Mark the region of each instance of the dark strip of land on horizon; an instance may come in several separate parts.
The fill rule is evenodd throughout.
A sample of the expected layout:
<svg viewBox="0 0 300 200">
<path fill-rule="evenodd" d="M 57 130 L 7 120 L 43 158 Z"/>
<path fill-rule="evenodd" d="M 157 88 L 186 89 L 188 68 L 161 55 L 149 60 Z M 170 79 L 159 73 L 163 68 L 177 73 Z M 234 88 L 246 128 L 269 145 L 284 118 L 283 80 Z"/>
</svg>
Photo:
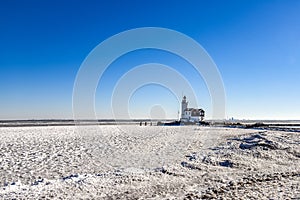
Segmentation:
<svg viewBox="0 0 300 200">
<path fill-rule="evenodd" d="M 137 125 L 141 122 L 153 122 L 155 126 L 158 121 L 170 122 L 175 120 L 169 119 L 162 120 L 160 119 L 116 119 L 118 120 L 110 119 L 88 120 L 59 119 L 42 119 L 40 120 L 0 120 L 0 127 L 27 127 L 50 126 L 78 126 L 101 125 Z M 296 132 L 300 132 L 300 120 L 207 120 L 207 124 L 210 126 L 222 127 L 233 128 L 240 128 L 272 130 L 283 131 Z"/>
</svg>

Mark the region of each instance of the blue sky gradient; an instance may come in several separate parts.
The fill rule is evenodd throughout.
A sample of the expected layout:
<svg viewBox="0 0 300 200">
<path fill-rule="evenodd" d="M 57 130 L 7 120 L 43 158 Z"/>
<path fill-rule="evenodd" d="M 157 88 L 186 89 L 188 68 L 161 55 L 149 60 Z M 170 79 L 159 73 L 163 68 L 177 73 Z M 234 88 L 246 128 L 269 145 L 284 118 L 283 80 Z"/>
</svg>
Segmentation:
<svg viewBox="0 0 300 200">
<path fill-rule="evenodd" d="M 294 0 L 278 0 L 212 1 L 200 1 L 196 0 L 188 1 L 139 1 L 135 0 L 125 1 L 63 1 L 13 0 L 0 2 L 0 119 L 19 119 L 72 118 L 72 98 L 73 86 L 76 76 L 81 64 L 90 51 L 101 42 L 111 36 L 125 30 L 141 27 L 162 27 L 176 30 L 190 36 L 202 45 L 210 55 L 218 67 L 222 76 L 227 96 L 227 116 L 242 119 L 300 119 L 300 1 Z M 99 85 L 96 95 L 96 107 L 101 117 L 101 107 L 105 107 L 109 101 L 109 92 L 119 77 L 128 70 L 138 64 L 153 62 L 168 64 L 187 76 L 195 87 L 202 107 L 210 112 L 211 108 L 209 94 L 201 77 L 193 77 L 193 71 L 188 67 L 184 67 L 184 61 L 166 52 L 150 51 L 133 52 L 117 60 L 109 69 L 103 78 L 104 86 Z M 156 93 L 159 89 L 160 98 L 170 101 L 172 95 L 169 91 L 163 92 L 154 85 L 141 88 L 129 103 L 134 114 L 134 97 L 137 105 L 144 105 L 140 102 L 147 93 L 144 101 L 148 101 L 148 105 L 157 105 Z M 168 112 L 174 107 L 170 107 L 165 110 L 167 116 L 176 118 L 176 111 Z M 149 107 L 144 109 L 145 117 L 149 116 Z M 102 116 L 109 119 L 109 111 L 105 111 Z M 140 106 L 137 113 L 143 113 Z"/>
</svg>

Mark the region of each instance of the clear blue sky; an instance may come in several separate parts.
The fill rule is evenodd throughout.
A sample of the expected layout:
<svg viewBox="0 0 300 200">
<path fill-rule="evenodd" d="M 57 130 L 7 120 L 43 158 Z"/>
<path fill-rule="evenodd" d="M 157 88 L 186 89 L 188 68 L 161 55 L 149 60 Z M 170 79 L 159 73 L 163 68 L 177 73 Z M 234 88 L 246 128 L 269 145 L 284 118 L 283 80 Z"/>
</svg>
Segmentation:
<svg viewBox="0 0 300 200">
<path fill-rule="evenodd" d="M 115 34 L 129 29 L 149 26 L 170 28 L 181 32 L 193 38 L 203 46 L 215 62 L 219 69 L 223 79 L 227 97 L 227 117 L 231 117 L 243 119 L 300 119 L 300 0 L 286 0 L 204 1 L 162 1 L 158 0 L 144 1 L 133 0 L 129 1 L 60 1 L 56 0 L 46 1 L 33 0 L 23 1 L 12 0 L 0 2 L 0 119 L 72 118 L 72 94 L 74 81 L 78 70 L 82 62 L 91 50 L 102 41 Z M 104 80 L 115 80 L 134 65 L 151 62 L 172 63 L 179 63 L 184 61 L 176 61 L 177 57 L 154 51 L 136 52 L 116 61 L 108 71 Z M 136 112 L 133 105 L 138 105 L 139 109 L 135 116 L 142 117 L 140 113 L 149 113 L 149 108 L 142 111 L 146 99 L 149 105 L 155 105 L 161 101 L 165 102 L 172 102 L 165 112 L 171 111 L 176 104 L 170 92 L 154 86 L 149 86 L 141 89 L 135 93 L 130 104 L 133 113 Z M 99 87 L 96 96 L 97 103 L 96 108 L 100 109 L 110 100 L 106 93 L 113 84 L 108 81 L 106 90 Z M 199 85 L 199 98 L 202 98 L 202 106 L 210 112 L 209 95 L 204 86 Z M 118 63 L 123 65 L 127 64 L 123 71 L 118 68 Z M 170 112 L 167 117 L 176 117 L 176 112 Z M 110 117 L 107 113 L 102 117 Z"/>
</svg>

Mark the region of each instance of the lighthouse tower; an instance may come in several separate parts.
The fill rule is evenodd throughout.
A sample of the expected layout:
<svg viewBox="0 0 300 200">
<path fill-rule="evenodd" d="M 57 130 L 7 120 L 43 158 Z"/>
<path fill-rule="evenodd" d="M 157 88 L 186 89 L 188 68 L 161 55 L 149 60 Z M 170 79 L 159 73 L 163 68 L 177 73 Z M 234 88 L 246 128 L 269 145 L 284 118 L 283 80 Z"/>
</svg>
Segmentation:
<svg viewBox="0 0 300 200">
<path fill-rule="evenodd" d="M 188 107 L 188 102 L 186 100 L 186 96 L 184 96 L 182 100 L 181 107 L 181 118 L 184 118 L 185 114 L 184 113 L 185 111 Z"/>
</svg>

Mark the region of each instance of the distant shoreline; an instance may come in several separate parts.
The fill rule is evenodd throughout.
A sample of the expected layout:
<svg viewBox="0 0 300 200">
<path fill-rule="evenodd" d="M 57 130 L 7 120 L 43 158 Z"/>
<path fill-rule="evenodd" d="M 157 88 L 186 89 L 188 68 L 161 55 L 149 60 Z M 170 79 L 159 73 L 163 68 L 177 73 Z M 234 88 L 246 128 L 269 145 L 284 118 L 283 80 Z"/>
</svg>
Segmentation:
<svg viewBox="0 0 300 200">
<path fill-rule="evenodd" d="M 142 122 L 152 122 L 155 126 L 158 121 L 162 121 L 166 122 L 175 121 L 171 119 L 162 120 L 160 119 L 120 119 L 116 120 L 110 119 L 88 120 L 83 120 L 61 119 L 43 119 L 41 120 L 0 120 L 0 127 L 34 127 L 57 126 L 81 126 L 104 125 L 138 125 Z M 300 132 L 300 120 L 222 120 L 217 120 L 215 121 L 211 120 L 207 120 L 211 126 L 231 128 L 255 129 L 266 130 L 288 131 L 291 132 Z"/>
<path fill-rule="evenodd" d="M 48 119 L 44 119 L 42 120 L 0 120 L 0 127 L 25 127 L 46 126 L 73 126 L 77 125 L 81 126 L 98 125 L 125 125 L 136 124 L 140 124 L 140 122 L 151 122 L 155 124 L 159 121 L 172 121 L 172 119 L 163 120 L 157 119 L 134 119 L 130 120 L 126 119 L 116 120 L 111 119 L 91 120 L 72 120 L 68 119 L 64 120 L 58 119 L 54 119 L 46 120 Z"/>
</svg>

